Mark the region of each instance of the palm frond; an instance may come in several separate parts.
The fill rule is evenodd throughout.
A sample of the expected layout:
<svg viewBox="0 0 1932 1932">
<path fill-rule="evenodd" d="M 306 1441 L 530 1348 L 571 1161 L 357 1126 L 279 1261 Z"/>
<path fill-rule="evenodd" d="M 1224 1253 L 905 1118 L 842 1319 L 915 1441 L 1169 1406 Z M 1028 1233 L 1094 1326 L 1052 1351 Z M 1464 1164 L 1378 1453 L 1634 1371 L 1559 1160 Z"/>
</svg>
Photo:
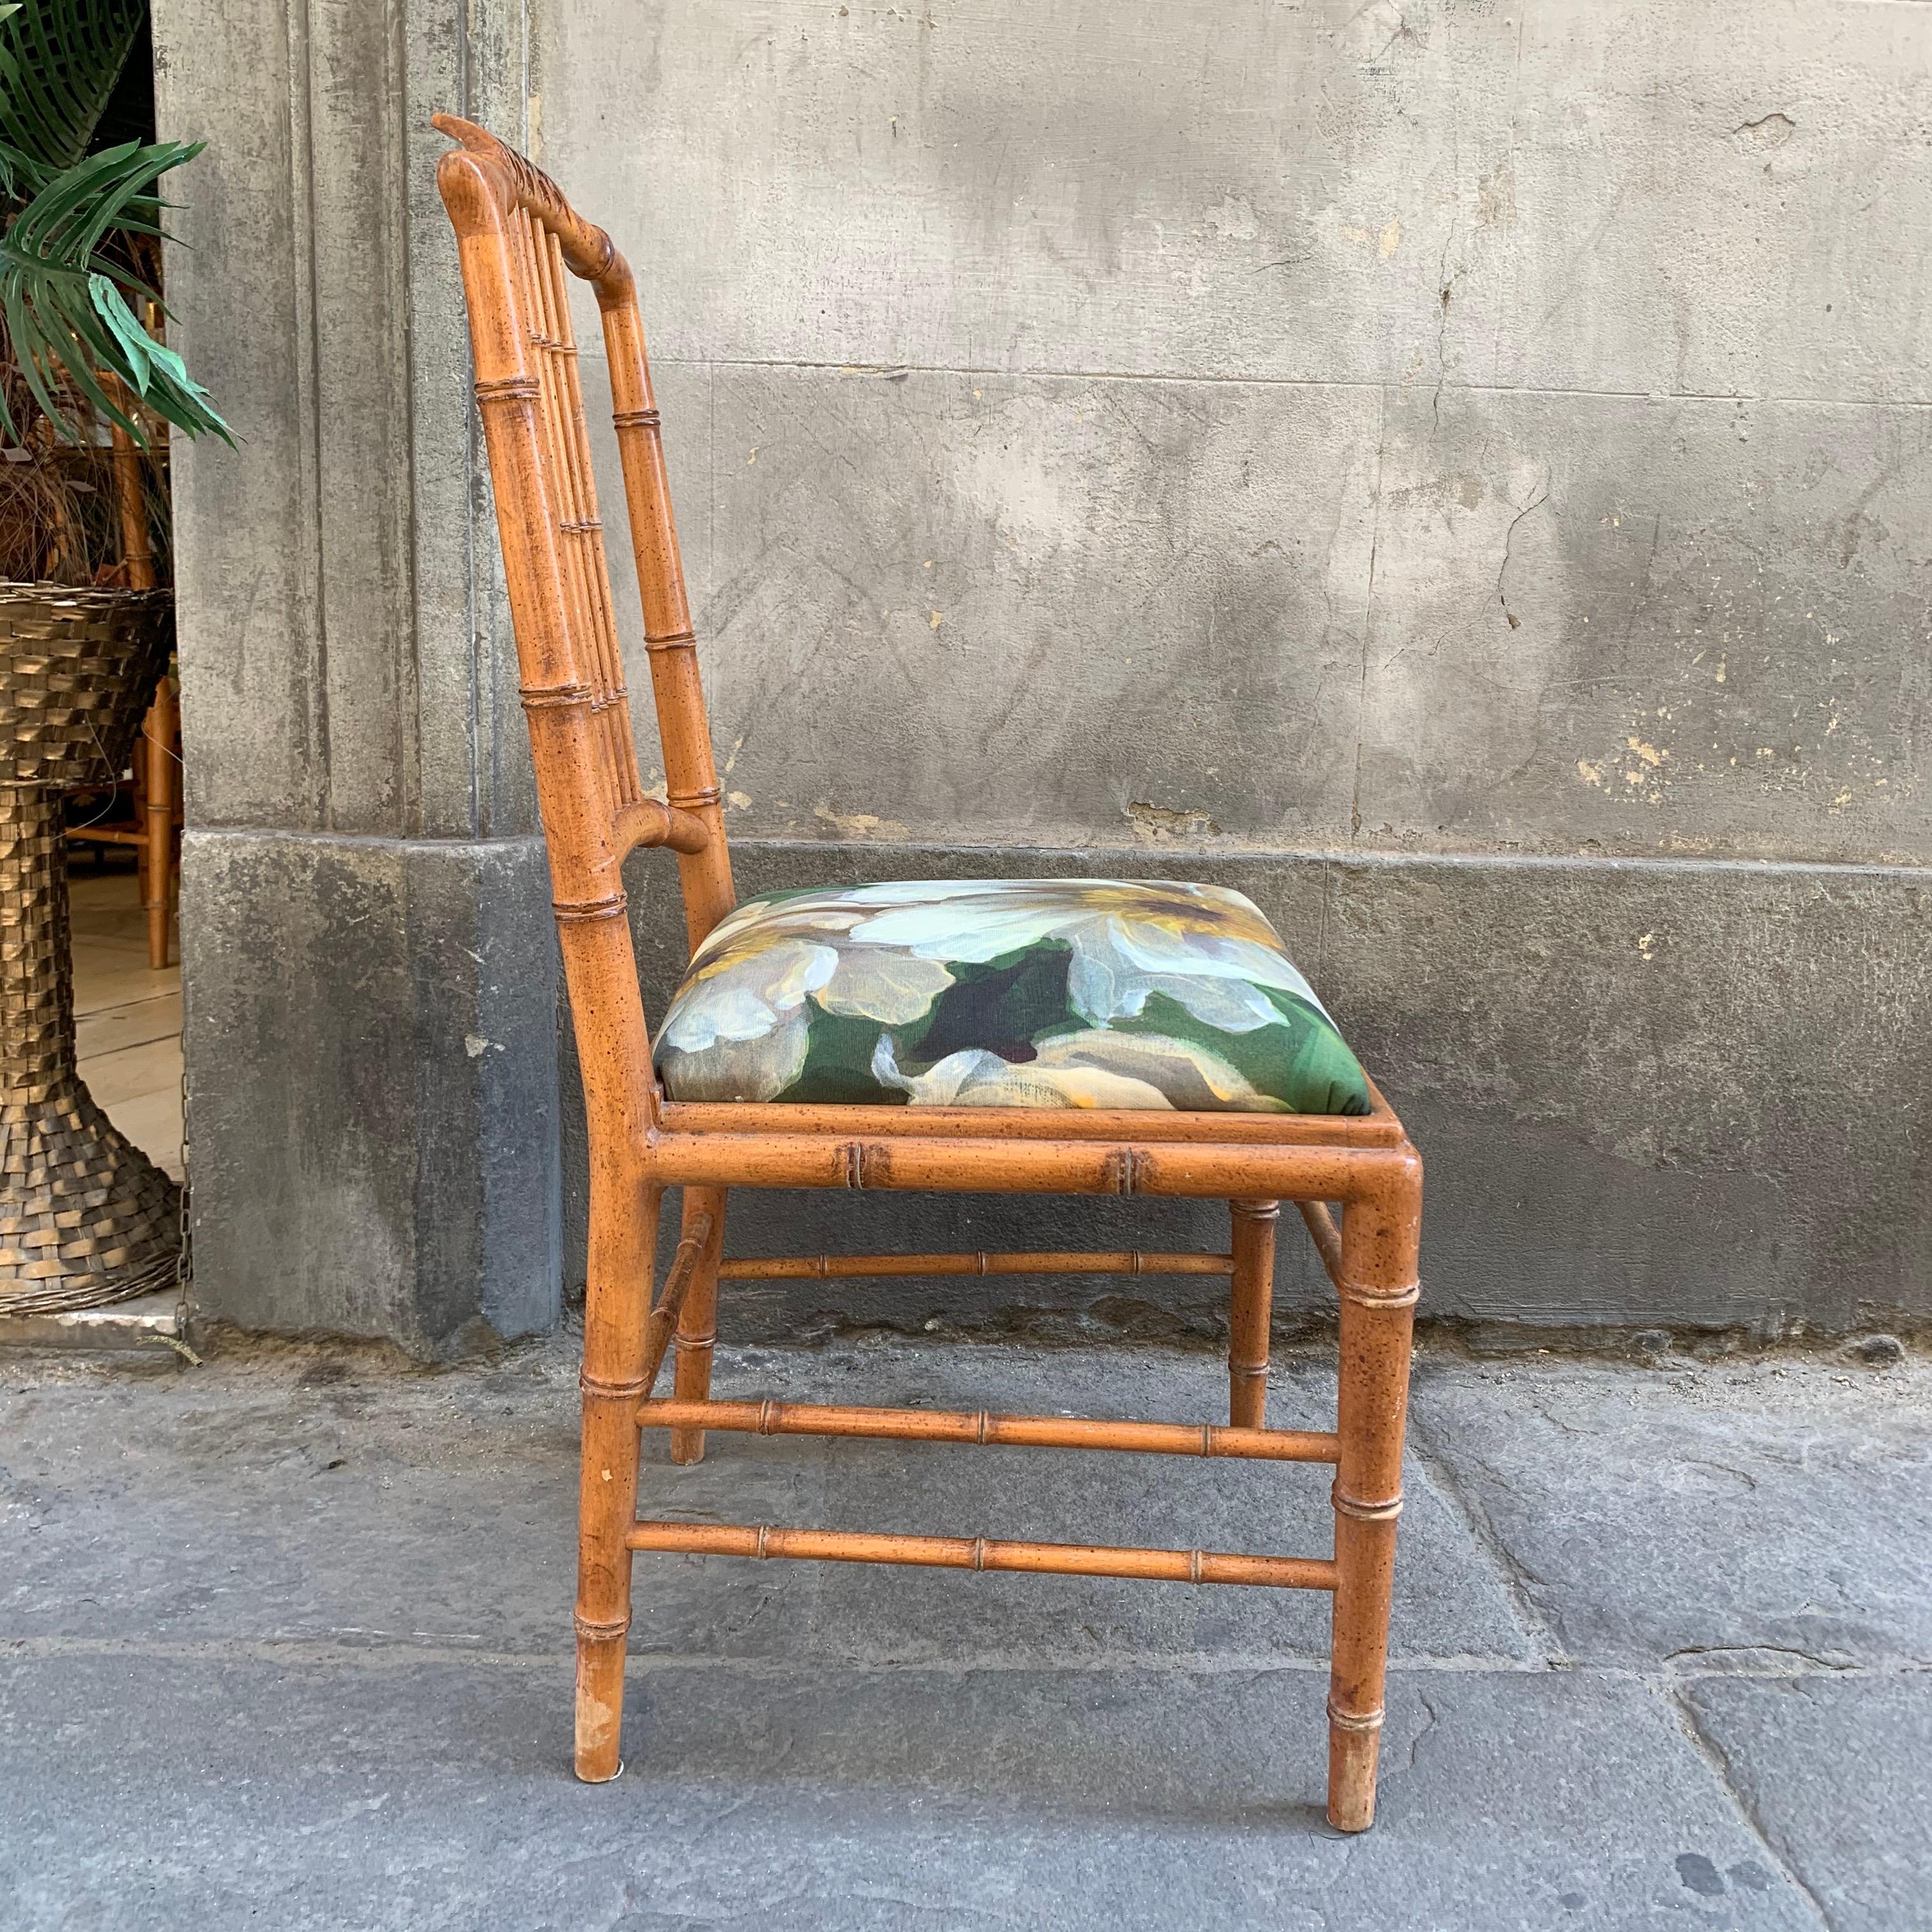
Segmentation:
<svg viewBox="0 0 1932 1932">
<path fill-rule="evenodd" d="M 28 200 L 41 183 L 44 172 L 32 158 L 0 140 L 0 200 L 12 202 Z"/>
<path fill-rule="evenodd" d="M 147 0 L 26 0 L 0 16 L 0 142 L 47 170 L 71 167 L 86 155 L 139 35 L 147 10 Z"/>
<path fill-rule="evenodd" d="M 160 175 L 200 152 L 200 145 L 129 143 L 105 150 L 51 177 L 0 236 L 0 317 L 26 386 L 58 433 L 71 442 L 83 436 L 63 410 L 60 390 L 68 385 L 90 408 L 146 445 L 146 434 L 100 380 L 100 371 L 116 376 L 146 407 L 191 436 L 209 430 L 232 441 L 227 427 L 174 353 L 147 337 L 126 296 L 158 301 L 156 293 L 130 266 L 100 252 L 112 233 L 157 233 L 161 203 L 154 187 Z M 0 396 L 0 427 L 14 433 L 3 396 Z"/>
</svg>

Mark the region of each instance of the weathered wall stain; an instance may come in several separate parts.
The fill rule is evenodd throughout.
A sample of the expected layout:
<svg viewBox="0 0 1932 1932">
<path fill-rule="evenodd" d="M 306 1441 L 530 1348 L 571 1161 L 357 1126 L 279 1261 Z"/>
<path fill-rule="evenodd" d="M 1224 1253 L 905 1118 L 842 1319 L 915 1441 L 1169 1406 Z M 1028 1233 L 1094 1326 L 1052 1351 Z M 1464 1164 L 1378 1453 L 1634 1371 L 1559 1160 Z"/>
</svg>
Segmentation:
<svg viewBox="0 0 1932 1932">
<path fill-rule="evenodd" d="M 508 980 L 484 971 L 478 903 L 528 870 L 494 852 L 533 826 L 532 795 L 426 104 L 448 102 L 527 142 L 638 266 L 730 814 L 748 883 L 865 868 L 1226 868 L 1264 902 L 1427 1139 L 1436 1291 L 1458 1311 L 1540 1319 L 1850 1321 L 1862 1295 L 1925 1310 L 1932 1228 L 1920 1161 L 1932 1108 L 1922 880 L 1932 856 L 1932 620 L 1925 589 L 1932 477 L 1932 151 L 1916 137 L 1932 70 L 1932 8 L 1772 0 L 1744 36 L 1719 0 L 1376 0 L 1258 6 L 833 7 L 818 0 L 477 0 L 457 34 L 438 10 L 158 0 L 164 131 L 229 130 L 200 161 L 169 276 L 184 345 L 238 428 L 240 448 L 176 453 L 190 841 L 190 1072 L 197 1203 L 203 1268 L 226 1312 L 365 1328 L 440 1347 L 472 1318 L 541 1319 L 475 1259 L 489 1228 L 542 1227 L 551 949 L 517 925 Z M 340 878 L 376 904 L 393 874 L 412 895 L 350 936 L 284 897 L 260 944 L 263 896 Z M 664 882 L 647 872 L 633 905 L 653 948 L 682 929 Z M 622 545 L 612 544 L 634 692 L 648 682 Z M 749 1232 L 782 1240 L 820 1210 L 780 1200 Z M 602 432 L 606 519 L 616 529 L 614 453 Z M 606 391 L 586 312 L 592 410 Z"/>
</svg>

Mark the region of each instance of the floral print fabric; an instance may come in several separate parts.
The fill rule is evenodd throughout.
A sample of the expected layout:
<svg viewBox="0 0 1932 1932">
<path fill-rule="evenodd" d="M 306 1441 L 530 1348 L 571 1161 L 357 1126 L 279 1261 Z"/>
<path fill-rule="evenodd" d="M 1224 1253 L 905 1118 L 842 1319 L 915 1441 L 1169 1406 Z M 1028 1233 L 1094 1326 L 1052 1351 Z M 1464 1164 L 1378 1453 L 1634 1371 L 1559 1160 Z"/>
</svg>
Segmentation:
<svg viewBox="0 0 1932 1932">
<path fill-rule="evenodd" d="M 668 1095 L 678 1100 L 1175 1109 L 1363 1114 L 1371 1107 L 1363 1070 L 1262 913 L 1243 895 L 1223 888 L 1159 881 L 998 880 L 899 883 L 766 894 L 743 902 L 706 938 L 672 999 L 657 1040 L 658 1066 Z"/>
</svg>

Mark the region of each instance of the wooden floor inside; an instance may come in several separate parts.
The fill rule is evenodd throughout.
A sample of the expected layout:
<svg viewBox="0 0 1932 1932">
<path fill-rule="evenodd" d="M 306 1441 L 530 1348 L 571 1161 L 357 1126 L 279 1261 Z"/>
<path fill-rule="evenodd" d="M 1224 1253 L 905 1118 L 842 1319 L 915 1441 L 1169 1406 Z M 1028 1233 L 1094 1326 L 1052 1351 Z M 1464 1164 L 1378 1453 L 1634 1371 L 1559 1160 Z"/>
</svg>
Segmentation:
<svg viewBox="0 0 1932 1932">
<path fill-rule="evenodd" d="M 158 971 L 148 966 L 146 920 L 132 866 L 96 872 L 88 855 L 70 855 L 70 890 L 77 1042 L 81 1076 L 113 1124 L 177 1180 L 182 1178 L 182 999 L 178 938 L 171 946 L 171 964 Z"/>
</svg>

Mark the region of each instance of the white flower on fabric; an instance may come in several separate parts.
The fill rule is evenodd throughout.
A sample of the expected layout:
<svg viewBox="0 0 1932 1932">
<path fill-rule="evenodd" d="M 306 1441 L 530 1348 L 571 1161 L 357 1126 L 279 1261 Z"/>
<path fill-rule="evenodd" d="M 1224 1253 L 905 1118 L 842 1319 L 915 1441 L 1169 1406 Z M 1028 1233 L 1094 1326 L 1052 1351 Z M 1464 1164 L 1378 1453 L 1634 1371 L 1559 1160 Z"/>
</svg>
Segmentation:
<svg viewBox="0 0 1932 1932">
<path fill-rule="evenodd" d="M 680 992 L 666 1017 L 660 1040 L 668 1048 L 686 1052 L 703 1052 L 721 1040 L 743 1041 L 759 1039 L 777 1027 L 785 1016 L 801 1010 L 806 994 L 826 986 L 839 968 L 839 955 L 831 946 L 789 940 L 732 962 L 734 970 L 696 977 Z"/>
<path fill-rule="evenodd" d="M 1286 956 L 1270 926 L 1246 896 L 1228 890 L 1154 881 L 952 881 L 935 886 L 862 889 L 842 896 L 846 905 L 883 902 L 887 908 L 853 926 L 852 937 L 872 945 L 904 946 L 918 956 L 980 964 L 1051 938 L 1070 946 L 1069 997 L 1076 1011 L 1096 1025 L 1141 1014 L 1151 993 L 1162 992 L 1206 1025 L 1224 1032 L 1246 1032 L 1286 1020 L 1258 988 L 1274 987 L 1323 1010 L 1308 983 Z"/>
<path fill-rule="evenodd" d="M 806 996 L 826 985 L 837 970 L 839 955 L 831 947 L 791 940 L 731 962 L 735 970 L 698 976 L 681 988 L 666 1016 L 658 1040 L 660 1056 L 674 1090 L 707 1088 L 721 1074 L 748 1098 L 772 1099 L 797 1078 L 808 1054 L 810 1017 Z"/>
<path fill-rule="evenodd" d="M 904 1075 L 898 1066 L 892 1036 L 883 1034 L 872 1056 L 872 1071 L 882 1086 L 907 1092 L 913 1105 L 1285 1112 L 1284 1102 L 1261 1094 L 1231 1064 L 1192 1043 L 1163 1036 L 1092 1029 L 1048 1039 L 1031 1061 L 1013 1064 L 982 1048 L 963 1050 L 946 1056 L 922 1075 Z"/>
<path fill-rule="evenodd" d="M 724 922 L 708 937 L 697 964 L 671 1002 L 658 1036 L 659 1057 L 672 1090 L 710 1090 L 721 1079 L 739 1098 L 772 1100 L 797 1078 L 808 1054 L 811 1015 L 808 994 L 826 1012 L 902 1026 L 922 1016 L 952 978 L 944 964 L 867 947 L 839 948 L 804 938 L 784 937 L 784 923 L 775 920 L 769 933 L 754 920 L 746 920 L 718 946 Z"/>
<path fill-rule="evenodd" d="M 876 1019 L 892 1024 L 905 1024 L 926 1013 L 936 996 L 953 982 L 953 975 L 943 963 L 875 948 L 857 946 L 842 952 L 837 970 L 818 994 L 818 1003 L 827 1012 Z"/>
</svg>

